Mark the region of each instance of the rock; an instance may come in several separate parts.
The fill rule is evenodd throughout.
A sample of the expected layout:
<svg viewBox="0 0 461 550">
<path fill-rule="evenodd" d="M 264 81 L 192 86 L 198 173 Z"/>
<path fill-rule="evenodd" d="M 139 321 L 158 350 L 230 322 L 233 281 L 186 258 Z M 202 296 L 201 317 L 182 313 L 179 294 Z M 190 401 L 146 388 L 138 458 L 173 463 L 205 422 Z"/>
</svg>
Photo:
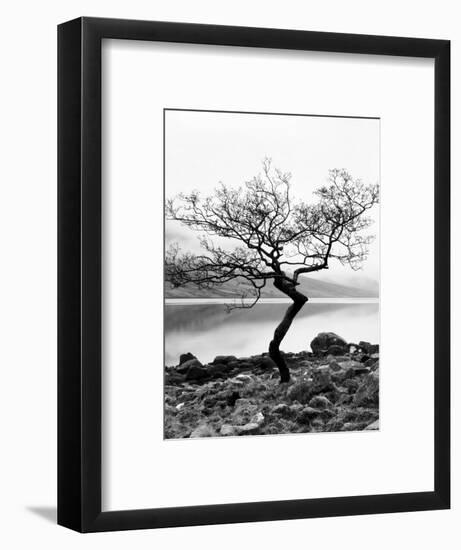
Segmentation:
<svg viewBox="0 0 461 550">
<path fill-rule="evenodd" d="M 367 426 L 366 426 L 365 430 L 379 430 L 379 419 L 377 419 L 377 420 L 373 422 Z"/>
<path fill-rule="evenodd" d="M 230 380 L 229 378 L 229 383 L 232 384 L 233 387 L 239 387 L 243 388 L 245 384 L 244 382 L 235 378 L 231 378 Z"/>
<path fill-rule="evenodd" d="M 247 423 L 256 413 L 258 409 L 258 405 L 254 404 L 248 399 L 241 398 L 236 400 L 234 410 L 231 415 L 231 418 L 234 424 L 243 425 Z"/>
<path fill-rule="evenodd" d="M 340 419 L 337 418 L 333 418 L 327 422 L 325 429 L 325 431 L 330 432 L 336 432 L 341 431 L 344 424 L 344 422 Z"/>
<path fill-rule="evenodd" d="M 326 409 L 332 407 L 332 403 L 325 396 L 317 395 L 310 400 L 308 404 L 310 408 L 317 409 Z"/>
<path fill-rule="evenodd" d="M 348 405 L 352 402 L 353 396 L 348 394 L 349 393 L 341 393 L 339 397 L 336 402 L 336 406 Z"/>
<path fill-rule="evenodd" d="M 366 374 L 370 372 L 370 369 L 365 365 L 357 361 L 351 360 L 350 361 L 338 362 L 338 364 L 341 368 L 344 374 L 342 377 L 343 379 L 361 375 L 362 374 Z M 339 373 L 340 371 L 336 371 Z"/>
<path fill-rule="evenodd" d="M 282 403 L 277 405 L 270 411 L 272 415 L 276 415 L 288 419 L 296 417 L 301 407 L 299 404 L 298 406 L 294 405 L 290 406 L 286 404 Z"/>
<path fill-rule="evenodd" d="M 223 364 L 227 364 L 230 362 L 237 361 L 237 359 L 236 357 L 231 355 L 232 356 L 216 356 L 212 363 L 213 364 L 219 364 L 219 363 Z"/>
<path fill-rule="evenodd" d="M 186 375 L 186 380 L 200 380 L 204 378 L 208 377 L 208 370 L 200 366 L 194 364 L 188 368 Z"/>
<path fill-rule="evenodd" d="M 202 363 L 196 358 L 193 358 L 186 361 L 181 364 L 176 368 L 177 372 L 182 373 L 182 374 L 187 372 L 191 367 L 203 367 Z"/>
<path fill-rule="evenodd" d="M 322 412 L 312 407 L 308 406 L 308 407 L 303 408 L 298 414 L 296 418 L 297 422 L 301 424 L 309 424 L 313 419 L 318 417 L 321 413 Z"/>
<path fill-rule="evenodd" d="M 290 387 L 287 393 L 287 397 L 292 401 L 297 401 L 303 404 L 307 404 L 312 395 L 311 390 L 312 386 L 312 382 L 302 381 L 296 383 Z"/>
<path fill-rule="evenodd" d="M 240 371 L 244 371 L 253 370 L 254 368 L 254 364 L 249 361 L 239 361 L 237 367 Z"/>
<path fill-rule="evenodd" d="M 184 406 L 185 404 L 186 403 L 182 402 L 175 406 L 176 410 L 180 411 L 178 410 L 181 410 Z"/>
<path fill-rule="evenodd" d="M 355 394 L 358 389 L 360 385 L 360 381 L 358 379 L 354 378 L 348 378 L 343 381 L 343 385 L 347 390 L 349 394 Z"/>
<path fill-rule="evenodd" d="M 348 349 L 350 354 L 353 355 L 357 353 L 359 348 L 358 344 L 352 343 L 348 343 Z"/>
<path fill-rule="evenodd" d="M 346 348 L 343 346 L 338 345 L 334 344 L 336 345 L 330 345 L 327 350 L 327 354 L 334 356 L 340 356 L 344 354 Z"/>
<path fill-rule="evenodd" d="M 244 382 L 249 382 L 253 381 L 253 377 L 247 374 L 237 374 L 239 375 L 235 376 L 235 380 L 238 380 Z"/>
<path fill-rule="evenodd" d="M 353 400 L 353 403 L 358 406 L 377 406 L 379 401 L 379 376 L 378 371 L 374 371 L 369 374 L 364 379 L 362 383 L 357 390 Z"/>
<path fill-rule="evenodd" d="M 250 420 L 250 421 L 243 425 L 234 425 L 224 424 L 221 426 L 220 433 L 223 436 L 248 435 L 252 435 L 257 434 L 259 430 L 265 419 L 264 415 L 260 412 L 257 412 Z"/>
<path fill-rule="evenodd" d="M 348 422 L 344 423 L 341 429 L 341 431 L 358 431 L 363 429 L 363 423 L 351 422 Z"/>
<path fill-rule="evenodd" d="M 178 385 L 182 384 L 185 380 L 185 376 L 176 372 L 171 372 L 166 374 L 165 373 L 164 381 L 165 385 Z"/>
<path fill-rule="evenodd" d="M 333 385 L 331 373 L 328 365 L 320 367 L 312 373 L 312 395 L 328 391 L 335 389 L 334 385 Z"/>
<path fill-rule="evenodd" d="M 206 424 L 203 424 L 199 426 L 191 433 L 190 438 L 196 438 L 213 437 L 217 435 L 215 431 L 210 425 Z"/>
<path fill-rule="evenodd" d="M 312 350 L 315 355 L 322 356 L 328 353 L 329 349 L 333 346 L 337 346 L 337 348 L 333 348 L 334 353 L 340 355 L 345 353 L 348 351 L 348 347 L 346 341 L 342 338 L 336 334 L 331 332 L 321 332 L 311 341 L 310 346 Z M 341 353 L 339 353 L 339 349 L 341 349 Z"/>
<path fill-rule="evenodd" d="M 238 435 L 237 431 L 237 427 L 227 424 L 223 424 L 220 429 L 220 435 L 225 436 L 233 436 Z"/>
<path fill-rule="evenodd" d="M 367 355 L 369 355 L 380 352 L 379 351 L 379 345 L 374 345 L 368 342 L 362 341 L 360 341 L 358 345 Z"/>
<path fill-rule="evenodd" d="M 379 361 L 379 358 L 375 357 L 370 357 L 364 362 L 364 366 L 369 368 L 373 367 L 373 365 Z"/>
<path fill-rule="evenodd" d="M 351 377 L 363 375 L 361 374 L 367 374 L 371 371 L 368 367 L 364 366 L 354 366 L 349 369 L 348 368 L 348 372 Z"/>
<path fill-rule="evenodd" d="M 271 371 L 277 367 L 270 357 L 266 356 L 264 356 L 256 362 L 256 365 L 260 368 L 264 370 Z"/>
<path fill-rule="evenodd" d="M 315 418 L 311 423 L 311 429 L 314 431 L 320 432 L 324 431 L 324 422 L 319 418 Z"/>
<path fill-rule="evenodd" d="M 188 352 L 184 354 L 182 354 L 180 355 L 179 364 L 179 366 L 188 361 L 196 358 L 192 353 Z"/>
<path fill-rule="evenodd" d="M 225 395 L 225 399 L 228 406 L 233 407 L 234 407 L 236 402 L 240 397 L 240 393 L 237 391 L 227 390 Z"/>
<path fill-rule="evenodd" d="M 370 372 L 374 372 L 378 370 L 379 370 L 379 361 L 373 365 L 370 370 L 372 371 Z"/>
<path fill-rule="evenodd" d="M 339 363 L 334 359 L 333 359 L 329 361 L 329 368 L 334 372 L 338 372 L 343 370 Z"/>
<path fill-rule="evenodd" d="M 217 364 L 211 364 L 207 366 L 207 370 L 210 376 L 216 379 L 217 378 L 226 378 L 230 370 L 229 364 L 219 363 L 215 363 Z"/>
<path fill-rule="evenodd" d="M 243 426 L 237 428 L 239 435 L 245 435 L 256 434 L 263 423 L 264 423 L 265 417 L 261 412 L 257 412 L 252 418 L 249 423 L 248 423 Z"/>
<path fill-rule="evenodd" d="M 371 345 L 371 343 L 369 342 L 363 341 L 359 341 L 358 345 L 363 351 L 364 352 L 368 354 L 368 349 Z"/>
</svg>

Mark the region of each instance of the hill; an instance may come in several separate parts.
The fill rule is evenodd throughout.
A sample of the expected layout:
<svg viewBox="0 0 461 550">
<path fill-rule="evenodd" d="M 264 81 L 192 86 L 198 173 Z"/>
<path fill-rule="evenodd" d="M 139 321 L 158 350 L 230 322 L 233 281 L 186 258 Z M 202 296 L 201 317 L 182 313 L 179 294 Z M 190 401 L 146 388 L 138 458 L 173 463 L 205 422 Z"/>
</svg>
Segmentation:
<svg viewBox="0 0 461 550">
<path fill-rule="evenodd" d="M 378 297 L 378 287 L 377 283 L 371 280 L 366 283 L 359 286 L 353 286 L 340 284 L 329 281 L 322 281 L 312 277 L 305 276 L 301 276 L 299 280 L 299 290 L 311 298 L 361 298 Z M 165 288 L 165 298 L 178 298 L 182 299 L 193 298 L 237 298 L 241 296 L 242 292 L 249 288 L 248 284 L 234 280 L 223 284 L 212 289 L 203 290 L 196 287 L 195 285 L 189 284 L 179 288 L 172 288 L 170 284 L 166 281 Z M 270 284 L 262 292 L 262 298 L 283 298 L 284 296 Z"/>
</svg>

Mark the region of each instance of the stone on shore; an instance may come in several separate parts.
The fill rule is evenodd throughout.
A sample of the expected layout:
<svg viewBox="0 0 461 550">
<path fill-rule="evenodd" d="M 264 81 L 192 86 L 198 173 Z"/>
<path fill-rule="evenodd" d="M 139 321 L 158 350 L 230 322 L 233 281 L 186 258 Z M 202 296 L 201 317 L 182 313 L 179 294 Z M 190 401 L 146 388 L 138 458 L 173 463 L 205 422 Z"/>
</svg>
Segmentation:
<svg viewBox="0 0 461 550">
<path fill-rule="evenodd" d="M 191 367 L 203 367 L 202 363 L 195 357 L 192 358 L 187 360 L 180 364 L 176 369 L 177 372 L 183 374 L 187 372 Z"/>
<path fill-rule="evenodd" d="M 188 352 L 187 353 L 181 354 L 180 357 L 179 362 L 179 366 L 186 362 L 196 358 L 192 353 Z"/>
<path fill-rule="evenodd" d="M 164 433 L 166 439 L 256 435 L 292 433 L 376 430 L 379 426 L 379 349 L 366 342 L 361 342 L 354 350 L 348 343 L 346 350 L 341 343 L 341 354 L 335 355 L 339 350 L 324 348 L 316 355 L 307 351 L 295 353 L 285 351 L 284 356 L 290 370 L 291 380 L 288 384 L 281 384 L 276 366 L 267 353 L 241 358 L 225 355 L 217 356 L 211 363 L 203 364 L 190 352 L 181 355 L 179 365 L 165 368 L 165 424 Z"/>
<path fill-rule="evenodd" d="M 323 356 L 328 354 L 335 355 L 341 355 L 348 351 L 348 344 L 344 339 L 335 333 L 331 332 L 321 332 L 311 341 L 310 346 L 314 354 L 318 356 Z"/>
<path fill-rule="evenodd" d="M 202 424 L 196 428 L 191 434 L 190 437 L 193 438 L 199 438 L 212 437 L 217 435 L 215 431 L 212 427 L 207 424 Z"/>
</svg>

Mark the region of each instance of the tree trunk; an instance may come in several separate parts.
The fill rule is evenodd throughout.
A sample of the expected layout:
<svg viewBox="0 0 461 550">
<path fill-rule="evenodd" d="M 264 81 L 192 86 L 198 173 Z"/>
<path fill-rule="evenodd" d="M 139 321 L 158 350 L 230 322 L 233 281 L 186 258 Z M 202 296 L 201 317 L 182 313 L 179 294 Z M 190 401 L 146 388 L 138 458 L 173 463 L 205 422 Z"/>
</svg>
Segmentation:
<svg viewBox="0 0 461 550">
<path fill-rule="evenodd" d="M 278 368 L 280 373 L 280 383 L 287 382 L 290 380 L 290 372 L 283 356 L 280 350 L 280 344 L 287 333 L 295 317 L 309 299 L 296 290 L 295 286 L 283 280 L 274 279 L 274 286 L 290 297 L 293 301 L 286 311 L 284 317 L 275 330 L 273 338 L 269 346 L 269 356 L 274 361 Z"/>
</svg>

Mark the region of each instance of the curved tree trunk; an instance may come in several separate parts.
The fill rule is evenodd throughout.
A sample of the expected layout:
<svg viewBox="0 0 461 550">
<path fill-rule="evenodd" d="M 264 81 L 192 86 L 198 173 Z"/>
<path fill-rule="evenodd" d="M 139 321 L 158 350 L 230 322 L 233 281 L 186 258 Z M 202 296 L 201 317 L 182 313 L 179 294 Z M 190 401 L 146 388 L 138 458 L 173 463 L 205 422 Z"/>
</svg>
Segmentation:
<svg viewBox="0 0 461 550">
<path fill-rule="evenodd" d="M 290 284 L 286 281 L 275 279 L 274 286 L 290 297 L 293 301 L 286 311 L 284 317 L 275 330 L 273 338 L 269 346 L 269 356 L 274 361 L 278 368 L 280 373 L 280 383 L 287 382 L 290 380 L 290 373 L 284 358 L 280 350 L 280 344 L 287 333 L 295 317 L 309 299 L 296 290 L 295 286 Z"/>
</svg>

